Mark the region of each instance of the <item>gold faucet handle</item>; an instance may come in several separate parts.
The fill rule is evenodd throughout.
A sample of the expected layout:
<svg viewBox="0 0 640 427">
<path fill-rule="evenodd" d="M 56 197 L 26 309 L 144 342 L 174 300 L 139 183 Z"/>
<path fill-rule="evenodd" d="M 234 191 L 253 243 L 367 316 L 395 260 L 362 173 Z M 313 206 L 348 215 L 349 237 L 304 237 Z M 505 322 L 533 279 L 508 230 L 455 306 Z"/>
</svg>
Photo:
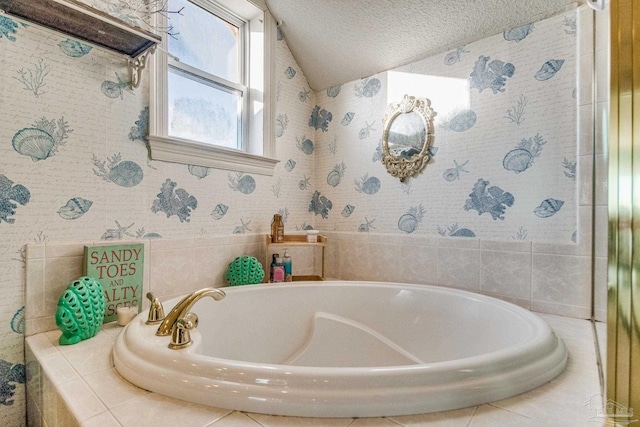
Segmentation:
<svg viewBox="0 0 640 427">
<path fill-rule="evenodd" d="M 194 313 L 188 313 L 186 316 L 177 320 L 173 329 L 171 341 L 168 347 L 171 349 L 181 349 L 190 346 L 192 343 L 190 336 L 190 331 L 198 326 L 198 316 Z"/>
<path fill-rule="evenodd" d="M 146 296 L 151 302 L 149 310 L 148 317 L 146 324 L 156 324 L 161 323 L 165 316 L 163 307 L 159 299 L 154 296 L 150 291 Z"/>
</svg>

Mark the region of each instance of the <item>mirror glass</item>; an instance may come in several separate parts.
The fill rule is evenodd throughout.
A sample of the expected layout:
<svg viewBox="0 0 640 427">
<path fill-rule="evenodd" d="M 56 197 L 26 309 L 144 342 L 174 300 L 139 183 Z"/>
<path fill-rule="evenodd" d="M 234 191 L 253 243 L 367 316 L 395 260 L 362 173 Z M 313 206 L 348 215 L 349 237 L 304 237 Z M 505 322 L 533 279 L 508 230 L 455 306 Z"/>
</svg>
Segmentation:
<svg viewBox="0 0 640 427">
<path fill-rule="evenodd" d="M 388 140 L 389 150 L 390 154 L 397 157 L 401 157 L 409 159 L 415 155 L 420 154 L 424 147 L 426 140 L 426 135 L 427 131 L 422 117 L 413 111 L 408 113 L 397 115 L 391 123 L 389 127 Z"/>
<path fill-rule="evenodd" d="M 437 113 L 431 108 L 429 99 L 405 95 L 402 101 L 397 103 L 391 103 L 387 108 L 383 121 L 383 130 L 382 153 L 381 161 L 391 175 L 399 178 L 402 183 L 408 177 L 417 175 L 422 171 L 431 157 L 431 152 L 430 148 L 433 141 L 433 118 Z"/>
</svg>

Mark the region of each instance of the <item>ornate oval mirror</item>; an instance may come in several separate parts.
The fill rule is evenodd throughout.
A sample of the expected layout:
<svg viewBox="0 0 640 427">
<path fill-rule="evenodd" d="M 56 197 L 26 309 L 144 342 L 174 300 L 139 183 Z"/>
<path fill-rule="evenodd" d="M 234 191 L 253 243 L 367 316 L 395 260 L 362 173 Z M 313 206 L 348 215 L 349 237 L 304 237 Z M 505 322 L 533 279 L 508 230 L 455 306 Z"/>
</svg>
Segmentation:
<svg viewBox="0 0 640 427">
<path fill-rule="evenodd" d="M 388 104 L 383 121 L 382 162 L 390 174 L 404 182 L 407 177 L 416 175 L 422 171 L 431 157 L 430 147 L 433 141 L 433 119 L 437 113 L 430 107 L 430 101 L 425 98 L 416 98 L 412 96 L 405 95 L 401 102 Z"/>
</svg>

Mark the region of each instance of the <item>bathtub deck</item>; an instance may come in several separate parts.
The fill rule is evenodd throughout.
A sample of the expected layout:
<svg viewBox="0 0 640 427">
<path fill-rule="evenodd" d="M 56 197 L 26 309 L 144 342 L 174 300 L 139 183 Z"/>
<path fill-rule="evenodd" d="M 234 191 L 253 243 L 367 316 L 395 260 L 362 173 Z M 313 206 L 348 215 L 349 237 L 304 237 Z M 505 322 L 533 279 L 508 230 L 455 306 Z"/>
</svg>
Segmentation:
<svg viewBox="0 0 640 427">
<path fill-rule="evenodd" d="M 604 420 L 598 417 L 602 405 L 591 322 L 571 318 L 540 314 L 566 343 L 570 355 L 567 370 L 550 382 L 529 392 L 493 403 L 457 410 L 423 415 L 353 419 L 349 418 L 321 419 L 274 416 L 233 411 L 184 402 L 145 391 L 130 384 L 119 376 L 112 367 L 111 348 L 121 329 L 113 323 L 106 325 L 96 337 L 73 346 L 60 346 L 56 343 L 61 332 L 53 331 L 26 338 L 28 379 L 27 386 L 28 426 L 137 427 L 153 426 L 212 427 L 329 426 L 341 427 L 354 426 L 396 427 L 401 426 L 492 427 L 517 425 L 522 427 L 567 426 L 605 426 Z"/>
</svg>

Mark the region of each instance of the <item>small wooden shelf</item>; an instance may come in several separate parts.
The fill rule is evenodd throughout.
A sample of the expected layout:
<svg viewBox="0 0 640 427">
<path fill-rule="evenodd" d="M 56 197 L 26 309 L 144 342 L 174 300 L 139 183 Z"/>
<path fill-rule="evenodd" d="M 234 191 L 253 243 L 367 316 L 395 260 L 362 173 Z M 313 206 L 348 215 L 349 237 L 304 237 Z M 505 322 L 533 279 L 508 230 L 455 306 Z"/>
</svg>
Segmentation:
<svg viewBox="0 0 640 427">
<path fill-rule="evenodd" d="M 290 246 L 325 246 L 327 241 L 326 236 L 318 235 L 318 241 L 314 243 L 307 242 L 307 235 L 284 235 L 284 239 L 282 243 L 275 243 L 271 242 L 271 236 L 266 234 L 267 244 L 269 246 L 279 247 Z"/>
<path fill-rule="evenodd" d="M 317 242 L 307 242 L 307 238 L 306 234 L 294 235 L 284 235 L 284 241 L 280 243 L 272 243 L 270 235 L 266 235 L 265 266 L 264 264 L 266 273 L 272 261 L 269 258 L 269 248 L 276 248 L 311 247 L 317 247 L 321 248 L 321 275 L 292 275 L 292 281 L 325 281 L 325 249 L 327 242 L 327 237 L 320 235 L 317 236 Z M 267 283 L 269 280 L 268 273 L 264 276 Z"/>
</svg>

